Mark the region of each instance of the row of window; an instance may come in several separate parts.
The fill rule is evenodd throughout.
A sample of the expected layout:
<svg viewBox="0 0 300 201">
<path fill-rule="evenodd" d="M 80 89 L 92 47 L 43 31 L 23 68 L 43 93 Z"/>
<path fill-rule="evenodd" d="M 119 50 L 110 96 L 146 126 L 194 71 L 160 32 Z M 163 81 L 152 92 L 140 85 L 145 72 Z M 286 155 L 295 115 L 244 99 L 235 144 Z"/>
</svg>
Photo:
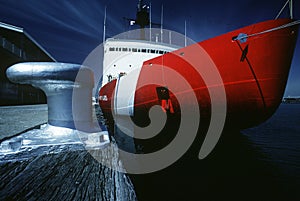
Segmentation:
<svg viewBox="0 0 300 201">
<path fill-rule="evenodd" d="M 25 52 L 13 43 L 9 41 L 5 38 L 1 36 L 0 37 L 0 46 L 5 49 L 18 56 L 22 58 L 25 57 Z"/>
<path fill-rule="evenodd" d="M 152 49 L 148 49 L 142 48 L 144 49 L 136 48 L 127 48 L 123 47 L 123 48 L 118 47 L 120 48 L 116 47 L 111 47 L 110 46 L 109 51 L 115 51 L 130 52 L 140 52 L 145 53 L 160 54 L 165 54 L 169 52 L 169 51 L 158 50 Z"/>
</svg>

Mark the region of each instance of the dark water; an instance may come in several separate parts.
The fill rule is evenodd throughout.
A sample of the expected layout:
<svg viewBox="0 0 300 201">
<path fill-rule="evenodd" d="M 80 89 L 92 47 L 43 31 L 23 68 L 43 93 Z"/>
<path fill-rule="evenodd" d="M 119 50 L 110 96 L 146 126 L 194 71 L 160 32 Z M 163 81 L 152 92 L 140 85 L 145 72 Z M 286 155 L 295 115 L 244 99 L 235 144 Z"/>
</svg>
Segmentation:
<svg viewBox="0 0 300 201">
<path fill-rule="evenodd" d="M 130 175 L 136 191 L 137 196 L 139 201 L 148 200 L 232 200 L 300 200 L 299 186 L 300 182 L 300 104 L 282 104 L 273 117 L 261 125 L 257 127 L 241 131 L 226 131 L 211 154 L 207 158 L 200 160 L 195 156 L 187 154 L 177 162 L 167 168 L 155 173 L 140 175 Z"/>
</svg>

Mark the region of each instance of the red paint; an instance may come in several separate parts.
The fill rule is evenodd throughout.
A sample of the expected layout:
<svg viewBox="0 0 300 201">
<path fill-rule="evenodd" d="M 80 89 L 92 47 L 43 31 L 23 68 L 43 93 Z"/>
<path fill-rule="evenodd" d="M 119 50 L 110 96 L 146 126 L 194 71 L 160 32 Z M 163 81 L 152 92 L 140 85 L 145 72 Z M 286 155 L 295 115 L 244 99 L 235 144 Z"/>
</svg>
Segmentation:
<svg viewBox="0 0 300 201">
<path fill-rule="evenodd" d="M 137 88 L 135 93 L 134 112 L 139 114 L 139 119 L 143 113 L 146 119 L 149 109 L 154 105 L 162 105 L 156 94 L 156 84 L 147 85 L 147 83 L 164 83 L 160 86 L 167 86 L 170 90 L 170 101 L 172 104 L 172 115 L 180 117 L 180 108 L 178 100 L 174 97 L 181 96 L 185 103 L 192 111 L 195 104 L 199 105 L 201 117 L 210 117 L 211 99 L 208 89 L 218 89 L 224 87 L 226 92 L 227 116 L 227 124 L 234 125 L 238 128 L 244 128 L 258 125 L 270 117 L 275 111 L 281 102 L 285 88 L 296 42 L 298 30 L 298 26 L 294 26 L 251 37 L 244 43 L 231 39 L 241 33 L 249 35 L 270 29 L 293 21 L 289 19 L 278 19 L 255 24 L 215 37 L 144 62 L 138 81 Z M 199 47 L 204 49 L 214 63 L 224 83 L 204 83 L 204 76 L 210 76 L 210 72 L 209 68 L 205 68 L 207 58 L 197 52 Z M 113 93 L 116 83 L 115 81 L 105 85 L 100 91 L 100 95 L 108 95 L 108 101 L 98 101 L 104 113 L 111 116 L 112 110 Z M 190 87 L 188 87 L 179 79 L 175 79 L 173 73 L 180 75 L 182 79 L 186 80 Z M 194 93 L 197 99 L 197 103 L 192 103 L 190 98 Z M 191 65 L 191 60 L 197 62 L 197 65 Z"/>
</svg>

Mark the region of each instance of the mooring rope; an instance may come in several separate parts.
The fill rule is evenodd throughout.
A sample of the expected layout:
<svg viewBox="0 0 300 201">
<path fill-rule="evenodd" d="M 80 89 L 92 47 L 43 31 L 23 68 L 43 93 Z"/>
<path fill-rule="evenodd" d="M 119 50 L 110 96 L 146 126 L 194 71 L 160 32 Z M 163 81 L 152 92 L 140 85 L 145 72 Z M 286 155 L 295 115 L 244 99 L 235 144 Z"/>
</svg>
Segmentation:
<svg viewBox="0 0 300 201">
<path fill-rule="evenodd" d="M 255 36 L 267 33 L 278 30 L 289 27 L 294 26 L 298 24 L 300 24 L 300 20 L 296 20 L 298 21 L 289 22 L 291 23 L 286 24 L 270 29 L 266 30 L 256 33 L 251 34 L 249 35 L 245 34 L 241 35 L 238 36 L 233 39 L 234 41 L 238 40 L 242 41 L 241 40 L 249 38 Z"/>
</svg>

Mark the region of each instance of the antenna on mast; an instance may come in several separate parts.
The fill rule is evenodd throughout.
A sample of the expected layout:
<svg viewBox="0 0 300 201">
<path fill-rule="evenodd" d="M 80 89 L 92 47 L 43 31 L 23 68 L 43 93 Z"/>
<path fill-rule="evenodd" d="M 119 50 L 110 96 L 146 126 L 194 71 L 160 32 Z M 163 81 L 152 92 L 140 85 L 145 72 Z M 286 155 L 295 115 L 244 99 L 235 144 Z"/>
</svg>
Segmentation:
<svg viewBox="0 0 300 201">
<path fill-rule="evenodd" d="M 185 19 L 185 24 L 184 37 L 184 42 L 186 48 L 187 45 L 187 39 L 186 26 L 186 21 Z"/>
<path fill-rule="evenodd" d="M 103 44 L 105 42 L 106 32 L 106 12 L 107 6 L 105 6 L 104 17 L 103 30 Z"/>
<path fill-rule="evenodd" d="M 162 3 L 161 12 L 161 44 L 163 41 L 163 5 Z"/>
<path fill-rule="evenodd" d="M 151 43 L 152 37 L 152 6 L 151 1 L 149 7 L 150 12 L 149 17 L 150 24 L 148 25 L 150 26 L 149 29 L 149 40 Z"/>
</svg>

